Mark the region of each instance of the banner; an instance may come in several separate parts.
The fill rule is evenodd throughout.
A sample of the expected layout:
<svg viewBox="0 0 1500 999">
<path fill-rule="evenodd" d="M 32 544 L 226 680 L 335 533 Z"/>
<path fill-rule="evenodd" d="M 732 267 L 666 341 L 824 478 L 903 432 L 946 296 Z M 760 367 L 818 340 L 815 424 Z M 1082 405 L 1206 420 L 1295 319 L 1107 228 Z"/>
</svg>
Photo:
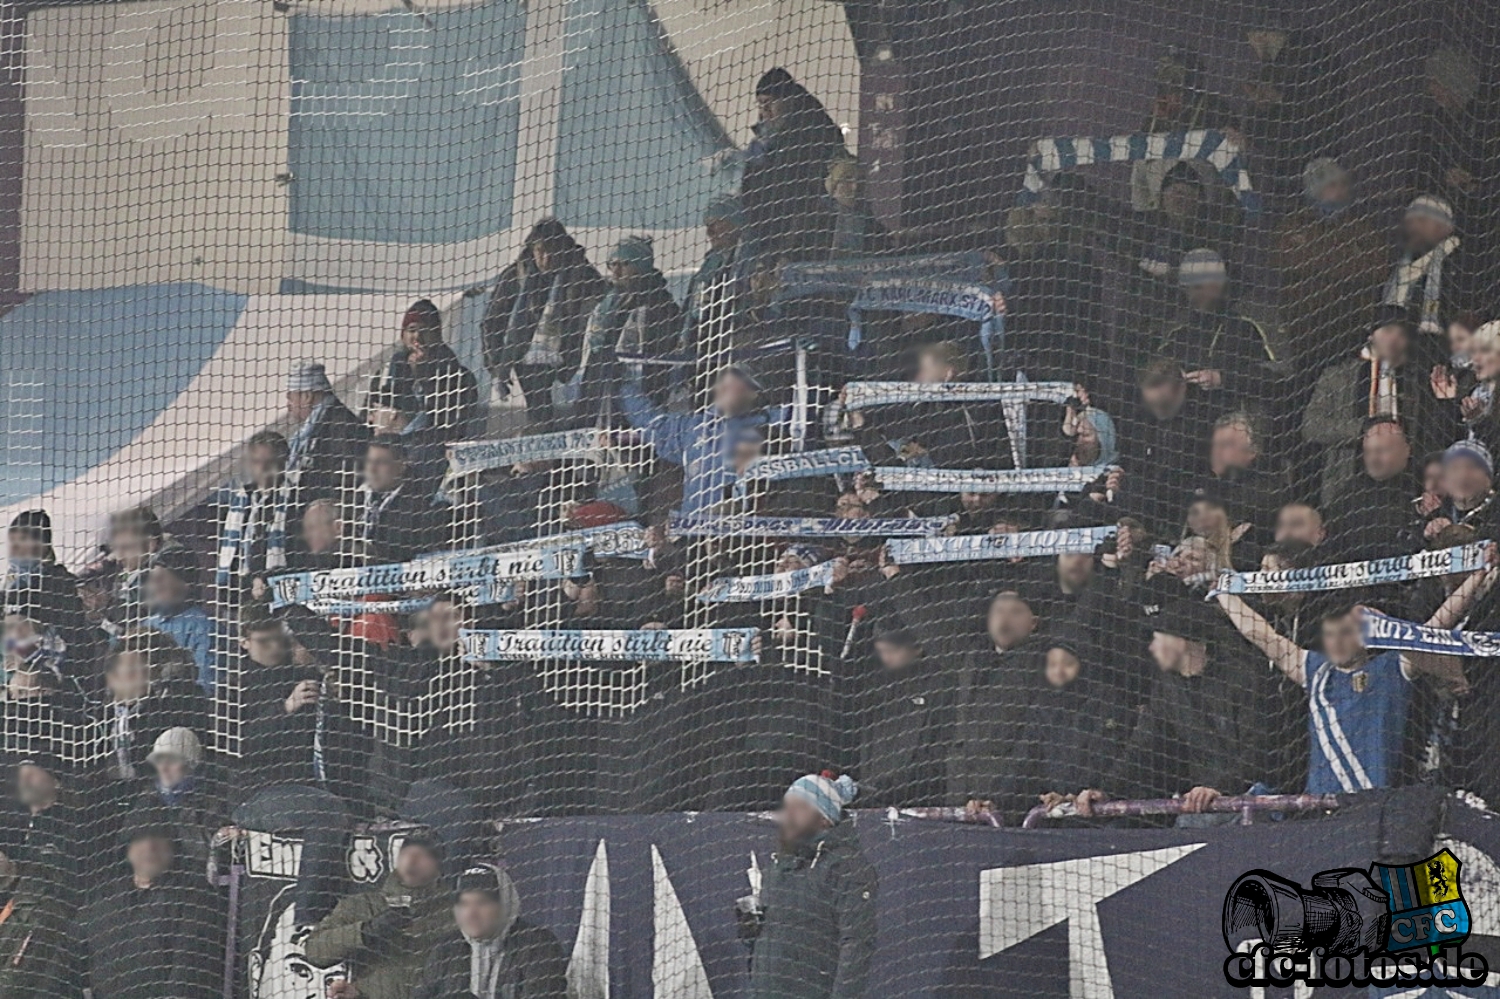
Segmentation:
<svg viewBox="0 0 1500 999">
<path fill-rule="evenodd" d="M 1199 129 L 1172 133 L 1139 133 L 1100 137 L 1064 137 L 1040 139 L 1034 143 L 1017 204 L 1035 203 L 1046 188 L 1046 175 L 1093 164 L 1196 159 L 1206 161 L 1216 169 L 1221 180 L 1234 191 L 1236 197 L 1247 212 L 1257 212 L 1262 205 L 1242 162 L 1239 148 L 1227 134 L 1219 130 Z"/>
<path fill-rule="evenodd" d="M 1362 562 L 1341 563 L 1297 569 L 1222 574 L 1215 589 L 1217 593 L 1246 594 L 1327 591 L 1414 580 L 1475 571 L 1485 567 L 1487 544 L 1474 543 L 1468 545 Z"/>
<path fill-rule="evenodd" d="M 1092 554 L 1101 543 L 1116 535 L 1116 526 L 1089 528 L 1072 528 L 1013 533 L 891 540 L 886 546 L 888 557 L 898 565 L 992 560 L 1056 556 L 1062 554 Z"/>
<path fill-rule="evenodd" d="M 833 584 L 834 561 L 830 560 L 808 568 L 755 576 L 720 579 L 698 594 L 697 600 L 707 603 L 732 603 L 791 597 L 808 590 L 818 588 L 829 589 Z"/>
<path fill-rule="evenodd" d="M 674 516 L 669 520 L 668 531 L 674 537 L 877 537 L 926 537 L 942 533 L 953 522 L 953 518 L 824 518 L 802 517 L 761 517 L 760 516 L 692 517 Z"/>
<path fill-rule="evenodd" d="M 315 599 L 304 604 L 308 610 L 321 616 L 330 617 L 355 617 L 366 614 L 385 614 L 404 615 L 424 610 L 431 606 L 433 597 L 417 597 L 404 599 L 369 601 L 325 599 Z"/>
<path fill-rule="evenodd" d="M 464 474 L 506 467 L 519 463 L 572 458 L 589 458 L 597 451 L 598 431 L 592 428 L 529 436 L 453 443 L 448 448 L 449 469 L 452 474 Z"/>
<path fill-rule="evenodd" d="M 876 466 L 875 471 L 876 481 L 882 488 L 898 492 L 955 492 L 1022 494 L 1078 491 L 1108 473 L 1108 466 L 1093 466 L 998 470 L 931 469 L 895 466 Z"/>
<path fill-rule="evenodd" d="M 885 279 L 918 280 L 924 278 L 940 278 L 967 283 L 989 283 L 993 267 L 981 251 L 956 252 L 890 257 L 861 257 L 818 262 L 789 262 L 778 268 L 779 283 L 775 296 L 777 301 L 821 295 L 852 296 L 871 281 Z"/>
<path fill-rule="evenodd" d="M 848 382 L 843 389 L 842 405 L 845 410 L 851 411 L 887 405 L 925 402 L 958 403 L 989 401 L 1051 402 L 1062 403 L 1076 394 L 1075 384 L 1067 382 L 957 382 L 928 384 L 897 381 Z"/>
<path fill-rule="evenodd" d="M 950 316 L 978 322 L 980 339 L 988 364 L 990 376 L 994 377 L 994 338 L 1003 332 L 1004 299 L 1000 292 L 981 285 L 939 278 L 890 278 L 870 282 L 860 289 L 849 309 L 850 325 L 847 344 L 851 351 L 857 350 L 862 342 L 862 318 L 865 311 L 889 311 Z"/>
<path fill-rule="evenodd" d="M 1366 608 L 1361 613 L 1361 635 L 1365 648 L 1421 652 L 1471 657 L 1500 657 L 1500 632 L 1469 632 L 1456 629 L 1443 629 L 1396 618 Z"/>
<path fill-rule="evenodd" d="M 559 579 L 575 577 L 581 573 L 587 548 L 580 544 L 545 549 L 510 552 L 483 550 L 420 557 L 414 561 L 356 568 L 282 574 L 270 578 L 273 610 L 293 604 L 306 605 L 328 600 L 348 600 L 355 597 L 429 591 L 452 591 L 472 588 L 483 596 L 478 602 L 500 602 L 509 582 L 522 579 Z"/>
<path fill-rule="evenodd" d="M 779 481 L 845 474 L 853 474 L 869 470 L 871 466 L 862 449 L 856 446 L 843 447 L 759 458 L 746 467 L 735 483 L 735 491 L 740 494 L 750 481 Z"/>
<path fill-rule="evenodd" d="M 586 661 L 726 662 L 745 663 L 759 661 L 754 645 L 758 632 L 755 628 L 723 629 L 553 630 L 461 630 L 465 662 L 519 660 L 564 659 Z"/>
<path fill-rule="evenodd" d="M 486 550 L 504 553 L 530 551 L 583 544 L 595 557 L 643 559 L 650 555 L 646 529 L 638 521 L 626 520 L 600 526 L 580 529 L 514 543 L 495 546 Z"/>
</svg>

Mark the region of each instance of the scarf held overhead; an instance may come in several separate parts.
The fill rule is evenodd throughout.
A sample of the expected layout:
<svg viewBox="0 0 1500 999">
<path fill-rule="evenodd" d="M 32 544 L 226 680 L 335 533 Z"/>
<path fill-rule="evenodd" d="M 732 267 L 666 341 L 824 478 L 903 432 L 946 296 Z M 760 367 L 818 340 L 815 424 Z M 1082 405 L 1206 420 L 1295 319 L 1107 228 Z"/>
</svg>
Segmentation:
<svg viewBox="0 0 1500 999">
<path fill-rule="evenodd" d="M 1500 632 L 1472 632 L 1437 628 L 1388 616 L 1365 608 L 1360 619 L 1362 641 L 1366 648 L 1430 653 L 1470 657 L 1500 657 Z"/>
<path fill-rule="evenodd" d="M 882 488 L 898 492 L 927 492 L 950 493 L 962 492 L 1014 494 L 1065 492 L 1081 489 L 1111 471 L 1108 466 L 1092 466 L 998 470 L 935 469 L 891 466 L 878 466 L 875 470 L 877 482 Z"/>
<path fill-rule="evenodd" d="M 744 663 L 759 661 L 754 644 L 758 633 L 754 628 L 731 629 L 553 630 L 461 630 L 465 661 L 494 661 L 560 659 L 583 661 L 732 662 Z"/>
<path fill-rule="evenodd" d="M 1062 554 L 1092 554 L 1102 543 L 1115 535 L 1116 527 L 1104 527 L 1059 529 L 1012 533 L 894 540 L 887 543 L 886 552 L 895 564 L 915 564 L 1050 557 Z"/>
<path fill-rule="evenodd" d="M 1316 566 L 1298 569 L 1222 574 L 1213 593 L 1248 594 L 1328 591 L 1415 580 L 1476 571 L 1486 567 L 1486 544 L 1474 544 L 1374 560 Z"/>
<path fill-rule="evenodd" d="M 917 518 L 849 518 L 767 517 L 747 516 L 695 517 L 674 516 L 669 520 L 668 531 L 672 536 L 721 537 L 730 536 L 771 538 L 788 537 L 927 537 L 942 533 L 953 521 L 953 517 Z"/>
<path fill-rule="evenodd" d="M 834 562 L 830 560 L 811 567 L 763 575 L 720 579 L 698 594 L 698 600 L 705 603 L 727 603 L 748 602 L 791 597 L 811 589 L 830 590 L 834 581 Z"/>
</svg>

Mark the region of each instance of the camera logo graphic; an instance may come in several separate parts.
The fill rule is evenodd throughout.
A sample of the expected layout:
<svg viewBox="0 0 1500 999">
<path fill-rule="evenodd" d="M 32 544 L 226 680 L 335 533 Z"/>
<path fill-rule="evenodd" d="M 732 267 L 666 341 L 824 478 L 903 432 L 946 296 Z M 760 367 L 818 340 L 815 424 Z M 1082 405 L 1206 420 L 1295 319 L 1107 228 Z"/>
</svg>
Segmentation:
<svg viewBox="0 0 1500 999">
<path fill-rule="evenodd" d="M 1225 963 L 1225 976 L 1233 986 L 1286 985 L 1297 981 L 1322 985 L 1482 984 L 1488 969 L 1482 955 L 1461 953 L 1459 947 L 1470 934 L 1471 917 L 1460 887 L 1461 861 L 1446 848 L 1421 862 L 1403 866 L 1372 864 L 1369 869 L 1341 868 L 1316 873 L 1308 889 L 1267 870 L 1253 870 L 1236 879 L 1226 895 L 1222 915 L 1223 937 L 1233 956 Z"/>
</svg>

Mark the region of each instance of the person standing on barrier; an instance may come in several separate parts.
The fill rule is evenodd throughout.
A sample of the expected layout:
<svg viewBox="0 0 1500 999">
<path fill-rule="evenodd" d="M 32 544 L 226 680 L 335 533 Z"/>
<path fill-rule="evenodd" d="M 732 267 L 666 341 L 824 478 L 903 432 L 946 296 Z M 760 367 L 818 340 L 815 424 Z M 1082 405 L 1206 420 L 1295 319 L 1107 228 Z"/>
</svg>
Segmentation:
<svg viewBox="0 0 1500 999">
<path fill-rule="evenodd" d="M 408 999 L 427 954 L 445 937 L 450 927 L 449 894 L 441 878 L 442 850 L 438 840 L 424 833 L 412 833 L 401 842 L 392 871 L 379 889 L 346 897 L 315 926 L 305 942 L 306 958 L 317 966 L 329 966 L 346 961 L 354 971 L 349 980 L 331 986 L 328 999 Z"/>
<path fill-rule="evenodd" d="M 452 917 L 457 931 L 430 953 L 410 999 L 567 999 L 567 957 L 553 932 L 520 919 L 520 896 L 506 871 L 490 865 L 479 865 L 465 870 L 456 880 Z"/>
<path fill-rule="evenodd" d="M 875 946 L 877 873 L 861 853 L 856 830 L 843 813 L 859 790 L 851 778 L 816 774 L 799 777 L 786 792 L 778 818 L 781 846 L 767 875 L 763 909 L 759 913 L 743 912 L 741 918 L 754 938 L 748 995 L 752 999 L 858 999 L 866 995 L 866 982 Z"/>
</svg>

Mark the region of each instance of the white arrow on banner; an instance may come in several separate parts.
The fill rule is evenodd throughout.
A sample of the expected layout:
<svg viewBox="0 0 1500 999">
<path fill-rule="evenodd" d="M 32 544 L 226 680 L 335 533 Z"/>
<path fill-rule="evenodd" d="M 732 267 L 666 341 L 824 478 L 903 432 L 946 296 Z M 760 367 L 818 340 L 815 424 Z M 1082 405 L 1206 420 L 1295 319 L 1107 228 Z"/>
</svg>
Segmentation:
<svg viewBox="0 0 1500 999">
<path fill-rule="evenodd" d="M 611 899 L 608 854 L 605 840 L 600 839 L 586 878 L 580 922 L 566 974 L 570 999 L 609 999 L 610 990 L 609 959 L 610 955 Z"/>
<path fill-rule="evenodd" d="M 653 844 L 651 848 L 654 892 L 654 948 L 652 972 L 655 999 L 713 999 L 705 968 L 690 926 L 657 846 Z"/>
<path fill-rule="evenodd" d="M 1167 848 L 981 871 L 979 886 L 979 958 L 991 957 L 1064 921 L 1068 922 L 1070 996 L 1074 999 L 1110 999 L 1114 997 L 1097 910 L 1097 903 L 1181 860 L 1207 844 L 1199 843 Z"/>
</svg>

